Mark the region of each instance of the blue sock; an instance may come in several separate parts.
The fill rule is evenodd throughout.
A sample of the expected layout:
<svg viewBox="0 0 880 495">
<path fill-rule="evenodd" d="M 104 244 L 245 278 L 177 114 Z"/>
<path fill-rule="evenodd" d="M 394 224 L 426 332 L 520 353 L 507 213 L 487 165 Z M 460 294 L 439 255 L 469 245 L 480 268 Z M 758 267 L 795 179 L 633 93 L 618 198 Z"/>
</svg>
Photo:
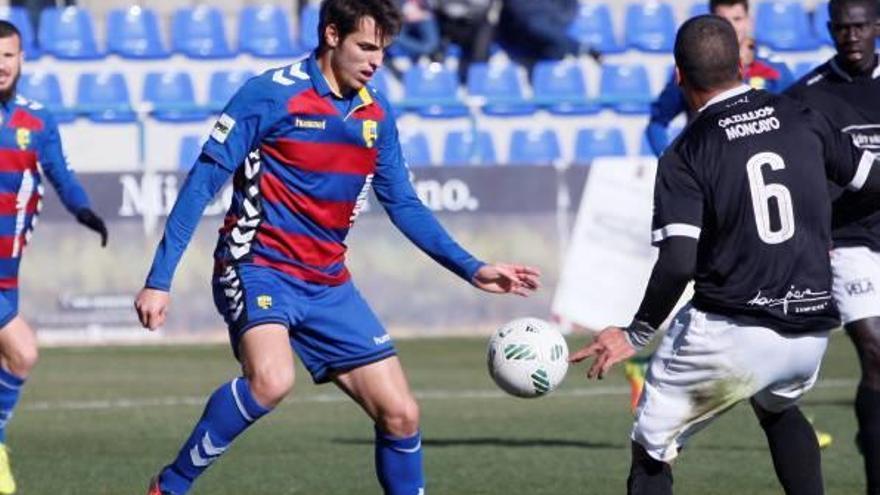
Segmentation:
<svg viewBox="0 0 880 495">
<path fill-rule="evenodd" d="M 425 485 L 423 467 L 423 458 L 421 446 L 421 437 L 419 432 L 410 437 L 402 438 L 392 436 L 385 433 L 376 428 L 375 451 L 375 459 L 377 475 L 386 495 L 423 495 Z"/>
<path fill-rule="evenodd" d="M 193 481 L 223 453 L 235 438 L 258 419 L 270 411 L 255 400 L 246 379 L 239 377 L 219 387 L 212 395 L 208 401 L 202 416 L 196 425 L 191 435 L 183 445 L 175 461 L 163 469 L 160 475 L 160 485 L 163 490 L 169 490 L 177 495 L 182 495 L 188 492 Z"/>
<path fill-rule="evenodd" d="M 13 414 L 14 409 L 19 399 L 21 389 L 25 381 L 23 378 L 16 376 L 0 367 L 0 443 L 6 443 L 6 427 Z"/>
</svg>

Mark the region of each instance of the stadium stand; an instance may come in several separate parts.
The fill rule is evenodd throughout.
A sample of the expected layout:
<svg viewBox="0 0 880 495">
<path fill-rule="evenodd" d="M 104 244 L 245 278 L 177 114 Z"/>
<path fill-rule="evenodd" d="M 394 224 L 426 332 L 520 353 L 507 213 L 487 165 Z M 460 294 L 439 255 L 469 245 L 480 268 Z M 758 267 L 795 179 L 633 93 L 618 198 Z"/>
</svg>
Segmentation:
<svg viewBox="0 0 880 495">
<path fill-rule="evenodd" d="M 628 6 L 626 11 L 625 32 L 627 45 L 632 48 L 649 52 L 672 52 L 677 26 L 672 8 L 668 3 L 651 0 L 645 3 L 633 3 Z"/>
<path fill-rule="evenodd" d="M 39 58 L 42 52 L 37 45 L 34 30 L 28 19 L 27 13 L 25 9 L 21 7 L 0 6 L 0 19 L 6 20 L 12 23 L 18 28 L 21 33 L 22 41 L 22 47 L 25 52 L 25 56 L 26 60 L 33 60 Z"/>
<path fill-rule="evenodd" d="M 76 7 L 65 7 L 63 8 L 50 8 L 43 10 L 40 21 L 39 40 L 40 45 L 50 54 L 60 59 L 83 60 L 101 59 L 104 55 L 98 48 L 95 33 L 94 21 L 89 11 Z"/>
<path fill-rule="evenodd" d="M 626 148 L 622 131 L 617 128 L 609 128 L 593 129 L 589 128 L 579 130 L 576 139 L 574 163 L 590 163 L 594 158 L 601 157 L 621 157 L 627 155 Z"/>
<path fill-rule="evenodd" d="M 300 50 L 291 37 L 291 23 L 285 11 L 276 5 L 267 4 L 258 6 L 247 6 L 240 12 L 238 37 L 240 45 L 240 51 L 259 57 L 274 58 L 283 58 L 292 57 L 299 54 Z"/>
<path fill-rule="evenodd" d="M 624 51 L 624 47 L 619 43 L 614 33 L 611 13 L 607 4 L 601 3 L 581 3 L 577 16 L 569 29 L 569 34 L 581 42 L 604 54 L 617 53 Z"/>
<path fill-rule="evenodd" d="M 804 51 L 818 48 L 818 42 L 814 35 L 806 13 L 801 3 L 795 0 L 771 0 L 758 3 L 755 18 L 755 32 L 757 40 L 775 50 L 786 51 Z"/>
<path fill-rule="evenodd" d="M 224 19 L 220 10 L 203 4 L 195 7 L 183 7 L 174 13 L 171 32 L 173 50 L 194 59 L 209 59 L 228 58 L 234 55 L 230 48 L 226 35 Z"/>
<path fill-rule="evenodd" d="M 484 130 L 480 130 L 475 133 L 462 131 L 451 131 L 446 136 L 444 145 L 443 160 L 443 165 L 488 165 L 497 164 L 494 142 L 490 133 Z"/>
<path fill-rule="evenodd" d="M 167 58 L 169 54 L 162 41 L 157 16 L 153 10 L 135 5 L 126 9 L 115 9 L 109 12 L 107 19 L 107 43 L 109 52 L 123 57 L 135 59 L 156 59 Z"/>
<path fill-rule="evenodd" d="M 552 114 L 563 115 L 587 115 L 597 113 L 600 107 L 588 98 L 587 84 L 581 65 L 571 61 L 545 61 L 535 64 L 532 83 L 534 88 L 535 101 Z"/>
<path fill-rule="evenodd" d="M 431 156 L 428 140 L 424 133 L 418 132 L 409 134 L 404 133 L 400 136 L 402 152 L 408 165 L 413 166 L 427 166 L 433 163 Z"/>
<path fill-rule="evenodd" d="M 506 63 L 498 64 L 476 63 L 469 67 L 467 84 L 468 94 L 472 97 L 479 97 L 485 100 L 482 106 L 483 114 L 501 116 L 530 115 L 536 111 L 535 105 L 527 101 L 520 75 L 520 70 L 516 65 Z"/>
<path fill-rule="evenodd" d="M 561 157 L 559 140 L 556 133 L 550 129 L 518 129 L 513 131 L 510 144 L 509 160 L 511 165 L 551 165 Z"/>
</svg>

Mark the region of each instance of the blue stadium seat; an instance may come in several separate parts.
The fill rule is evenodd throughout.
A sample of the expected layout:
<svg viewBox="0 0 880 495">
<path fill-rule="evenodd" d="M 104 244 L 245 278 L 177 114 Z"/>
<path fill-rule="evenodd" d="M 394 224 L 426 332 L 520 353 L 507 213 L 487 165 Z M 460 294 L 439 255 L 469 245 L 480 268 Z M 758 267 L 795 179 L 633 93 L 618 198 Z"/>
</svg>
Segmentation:
<svg viewBox="0 0 880 495">
<path fill-rule="evenodd" d="M 704 0 L 697 0 L 691 7 L 689 10 L 689 17 L 695 17 L 701 15 L 705 15 L 710 13 L 708 2 Z"/>
<path fill-rule="evenodd" d="M 128 88 L 125 79 L 120 72 L 106 74 L 84 73 L 80 75 L 77 87 L 77 98 L 76 102 L 78 111 L 86 114 L 89 119 L 95 122 L 116 123 L 127 123 L 136 121 L 136 115 L 131 107 Z"/>
<path fill-rule="evenodd" d="M 619 65 L 611 64 L 605 64 L 602 71 L 600 86 L 600 99 L 604 104 L 613 108 L 619 113 L 628 114 L 640 114 L 649 112 L 649 105 L 652 98 L 647 70 L 644 65 L 638 64 Z"/>
<path fill-rule="evenodd" d="M 577 132 L 575 144 L 575 163 L 585 164 L 590 162 L 599 157 L 619 157 L 626 156 L 626 147 L 623 134 L 621 130 L 617 128 L 599 128 L 595 129 L 582 129 Z"/>
<path fill-rule="evenodd" d="M 613 31 L 613 23 L 608 5 L 604 3 L 581 3 L 577 15 L 568 30 L 569 35 L 581 42 L 604 54 L 621 52 L 625 49 L 617 40 Z"/>
<path fill-rule="evenodd" d="M 792 74 L 795 80 L 799 80 L 813 69 L 817 67 L 824 62 L 820 60 L 816 60 L 814 61 L 802 61 L 796 64 L 795 65 Z"/>
<path fill-rule="evenodd" d="M 811 50 L 818 47 L 818 42 L 813 35 L 807 15 L 800 0 L 766 0 L 757 5 L 755 30 L 757 41 L 768 46 L 773 49 L 783 51 L 796 51 Z"/>
<path fill-rule="evenodd" d="M 444 165 L 475 165 L 498 164 L 492 137 L 487 131 L 480 130 L 475 133 L 468 131 L 451 131 L 446 136 L 444 145 L 443 160 Z"/>
<path fill-rule="evenodd" d="M 251 70 L 236 70 L 234 71 L 219 71 L 212 74 L 209 83 L 209 101 L 208 105 L 209 109 L 216 112 L 222 110 L 240 87 L 249 79 L 255 75 Z"/>
<path fill-rule="evenodd" d="M 642 133 L 642 136 L 639 154 L 644 157 L 654 157 L 655 155 L 650 143 L 647 138 L 647 133 Z M 668 143 L 670 143 L 683 131 L 683 127 L 679 126 L 667 128 Z"/>
<path fill-rule="evenodd" d="M 532 82 L 535 102 L 552 113 L 562 115 L 584 115 L 596 113 L 600 109 L 598 105 L 587 97 L 587 90 L 583 72 L 581 68 L 577 63 L 568 61 L 541 61 L 534 65 L 532 76 Z"/>
<path fill-rule="evenodd" d="M 511 134 L 510 149 L 508 162 L 512 165 L 550 165 L 561 156 L 559 141 L 556 133 L 548 129 L 533 129 L 529 130 L 517 129 Z"/>
<path fill-rule="evenodd" d="M 400 139 L 402 152 L 408 166 L 427 166 L 432 164 L 429 146 L 427 138 L 422 132 L 406 135 L 401 135 Z"/>
<path fill-rule="evenodd" d="M 75 113 L 70 110 L 65 108 L 63 101 L 59 80 L 55 74 L 51 73 L 39 73 L 35 74 L 22 74 L 17 86 L 17 91 L 22 95 L 29 99 L 36 101 L 46 106 L 52 113 L 56 121 L 63 123 L 74 121 L 76 117 Z"/>
<path fill-rule="evenodd" d="M 152 103 L 154 107 L 151 116 L 157 120 L 165 122 L 191 122 L 205 120 L 210 115 L 207 111 L 197 106 L 195 101 L 193 84 L 189 74 L 184 72 L 151 72 L 146 75 L 144 85 L 143 101 Z"/>
<path fill-rule="evenodd" d="M 469 114 L 467 107 L 457 98 L 458 82 L 457 75 L 438 62 L 427 65 L 415 65 L 404 74 L 404 90 L 406 101 L 401 103 L 406 107 L 414 109 L 422 116 L 448 118 L 465 116 Z"/>
<path fill-rule="evenodd" d="M 299 37 L 299 43 L 302 49 L 307 50 L 311 50 L 317 47 L 319 41 L 318 36 L 319 13 L 320 7 L 313 2 L 307 2 L 300 12 Z"/>
<path fill-rule="evenodd" d="M 156 14 L 153 10 L 136 6 L 132 6 L 126 9 L 115 9 L 108 12 L 107 25 L 107 37 L 108 51 L 127 58 L 140 59 L 157 59 L 166 58 L 169 54 L 162 42 L 158 20 Z"/>
<path fill-rule="evenodd" d="M 386 98 L 390 98 L 389 84 L 388 79 L 394 77 L 389 74 L 387 70 L 378 70 L 373 76 L 368 85 L 376 89 Z"/>
<path fill-rule="evenodd" d="M 485 98 L 485 103 L 482 108 L 483 113 L 488 115 L 505 116 L 517 116 L 534 114 L 536 110 L 535 105 L 525 100 L 524 93 L 516 64 L 499 64 L 475 63 L 469 66 L 467 83 L 469 95 Z"/>
<path fill-rule="evenodd" d="M 178 168 L 181 170 L 189 170 L 193 165 L 201 152 L 203 141 L 200 136 L 192 135 L 186 135 L 181 138 L 179 145 L 178 158 Z"/>
<path fill-rule="evenodd" d="M 40 17 L 39 40 L 41 47 L 47 52 L 60 59 L 89 60 L 102 58 L 103 54 L 98 49 L 95 34 L 94 22 L 90 13 L 86 9 L 75 7 L 65 7 L 63 8 L 48 8 L 43 10 Z"/>
<path fill-rule="evenodd" d="M 257 6 L 247 6 L 242 9 L 239 15 L 239 26 L 238 35 L 240 51 L 249 53 L 257 57 L 274 58 L 290 57 L 296 55 L 300 51 L 291 38 L 291 24 L 287 14 L 280 6 L 269 4 Z"/>
<path fill-rule="evenodd" d="M 822 1 L 815 5 L 812 17 L 812 24 L 814 37 L 821 43 L 829 46 L 833 46 L 833 40 L 829 32 L 827 24 L 830 20 L 830 16 L 828 10 L 829 1 Z"/>
<path fill-rule="evenodd" d="M 627 6 L 625 21 L 626 42 L 629 47 L 650 52 L 671 52 L 673 48 L 675 35 L 677 28 L 673 11 L 670 5 L 664 2 L 654 0 L 643 3 L 632 3 Z"/>
<path fill-rule="evenodd" d="M 22 40 L 22 47 L 25 53 L 25 58 L 28 60 L 39 58 L 42 52 L 37 46 L 34 31 L 32 25 L 29 20 L 27 12 L 23 7 L 12 7 L 4 6 L 0 8 L 0 19 L 9 21 L 19 30 Z"/>
<path fill-rule="evenodd" d="M 202 4 L 195 7 L 184 7 L 175 11 L 172 22 L 172 48 L 175 52 L 180 53 L 192 58 L 203 59 L 229 58 L 235 55 L 230 49 L 227 39 L 222 13 L 216 8 Z"/>
</svg>

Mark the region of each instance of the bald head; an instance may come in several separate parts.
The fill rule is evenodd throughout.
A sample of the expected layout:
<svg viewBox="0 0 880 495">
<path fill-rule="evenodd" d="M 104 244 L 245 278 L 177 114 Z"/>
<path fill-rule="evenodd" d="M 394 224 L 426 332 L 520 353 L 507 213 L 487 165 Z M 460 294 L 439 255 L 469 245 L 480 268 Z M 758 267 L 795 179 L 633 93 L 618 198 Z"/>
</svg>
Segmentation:
<svg viewBox="0 0 880 495">
<path fill-rule="evenodd" d="M 726 19 L 713 15 L 704 15 L 695 17 L 685 22 L 680 28 L 676 37 L 674 49 L 675 62 L 685 86 L 704 92 L 727 88 L 740 82 L 740 59 L 739 44 L 733 27 Z"/>
</svg>

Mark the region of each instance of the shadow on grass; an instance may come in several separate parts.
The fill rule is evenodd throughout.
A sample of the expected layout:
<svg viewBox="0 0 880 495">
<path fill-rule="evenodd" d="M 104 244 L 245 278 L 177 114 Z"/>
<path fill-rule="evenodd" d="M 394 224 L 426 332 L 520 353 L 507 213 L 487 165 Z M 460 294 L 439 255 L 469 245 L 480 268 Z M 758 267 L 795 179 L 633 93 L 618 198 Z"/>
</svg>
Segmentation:
<svg viewBox="0 0 880 495">
<path fill-rule="evenodd" d="M 492 437 L 473 437 L 471 438 L 439 438 L 423 439 L 422 444 L 427 447 L 437 448 L 467 446 L 491 446 L 517 448 L 550 447 L 593 449 L 620 449 L 629 448 L 629 443 L 590 442 L 586 441 L 562 439 L 524 439 Z M 331 441 L 335 443 L 357 445 L 373 444 L 373 439 L 336 438 Z"/>
</svg>

